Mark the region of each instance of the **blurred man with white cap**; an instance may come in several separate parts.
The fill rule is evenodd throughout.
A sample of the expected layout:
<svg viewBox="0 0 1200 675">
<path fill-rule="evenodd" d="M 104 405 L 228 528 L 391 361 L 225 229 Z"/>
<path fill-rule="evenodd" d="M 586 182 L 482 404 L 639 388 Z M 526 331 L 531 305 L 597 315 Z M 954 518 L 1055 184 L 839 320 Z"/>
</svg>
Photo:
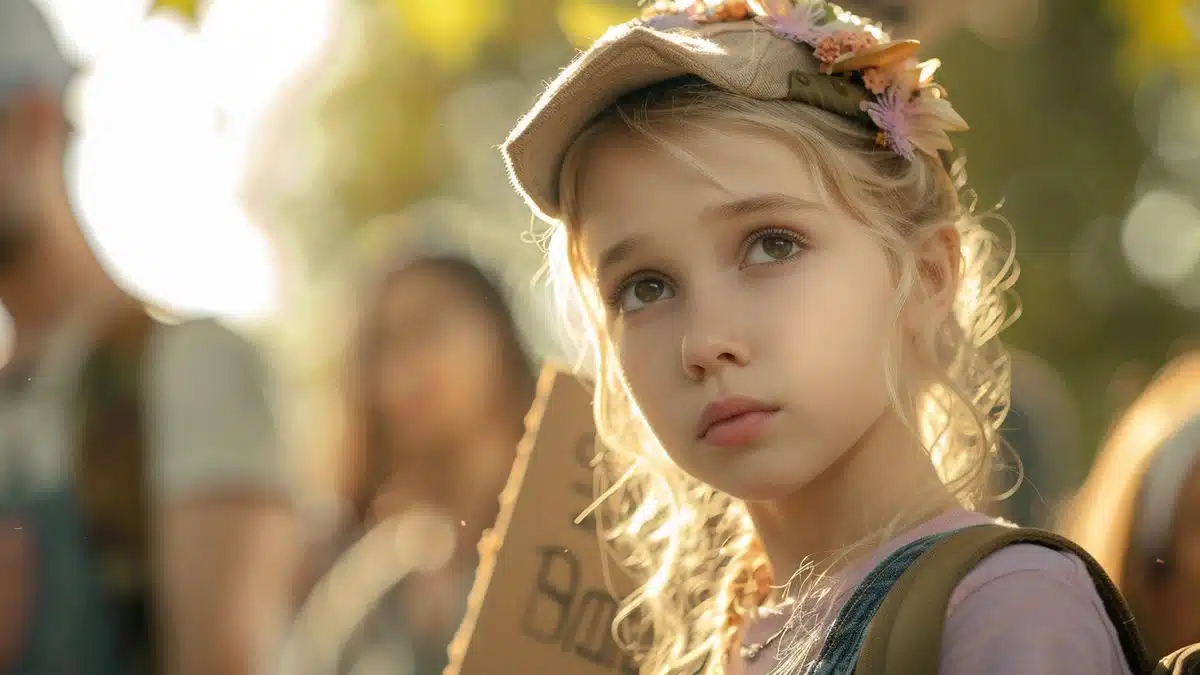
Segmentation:
<svg viewBox="0 0 1200 675">
<path fill-rule="evenodd" d="M 0 0 L 0 300 L 12 319 L 13 351 L 0 376 L 0 672 L 20 675 L 245 674 L 261 671 L 289 618 L 299 538 L 287 465 L 274 425 L 265 364 L 250 344 L 210 319 L 162 325 L 110 279 L 90 247 L 71 208 L 63 167 L 72 131 L 62 102 L 76 71 L 62 51 L 44 15 L 28 0 Z"/>
</svg>

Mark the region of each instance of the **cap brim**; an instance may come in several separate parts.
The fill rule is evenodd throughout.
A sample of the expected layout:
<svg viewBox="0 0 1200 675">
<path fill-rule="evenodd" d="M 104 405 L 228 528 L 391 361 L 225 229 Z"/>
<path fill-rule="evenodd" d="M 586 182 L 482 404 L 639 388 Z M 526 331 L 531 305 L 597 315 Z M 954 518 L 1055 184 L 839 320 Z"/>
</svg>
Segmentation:
<svg viewBox="0 0 1200 675">
<path fill-rule="evenodd" d="M 540 217 L 551 221 L 560 217 L 559 176 L 567 149 L 594 117 L 625 95 L 654 84 L 685 75 L 696 75 L 722 88 L 763 100 L 788 98 L 790 72 L 800 69 L 816 73 L 815 59 L 797 44 L 776 38 L 754 20 L 706 25 L 694 31 L 663 32 L 635 23 L 615 27 L 559 75 L 511 133 L 502 148 L 512 183 Z"/>
</svg>

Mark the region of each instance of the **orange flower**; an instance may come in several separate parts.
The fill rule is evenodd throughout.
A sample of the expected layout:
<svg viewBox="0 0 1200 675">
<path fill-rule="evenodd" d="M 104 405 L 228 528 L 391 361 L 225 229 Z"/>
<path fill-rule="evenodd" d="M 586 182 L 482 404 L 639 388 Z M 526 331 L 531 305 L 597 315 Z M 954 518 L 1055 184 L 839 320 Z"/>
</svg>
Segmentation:
<svg viewBox="0 0 1200 675">
<path fill-rule="evenodd" d="M 750 13 L 750 9 L 747 0 L 724 0 L 709 8 L 706 20 L 715 22 L 736 21 L 745 19 Z"/>
<path fill-rule="evenodd" d="M 876 95 L 881 94 L 892 84 L 895 78 L 893 73 L 889 70 L 877 68 L 867 68 L 862 72 L 863 82 L 867 89 Z"/>
</svg>

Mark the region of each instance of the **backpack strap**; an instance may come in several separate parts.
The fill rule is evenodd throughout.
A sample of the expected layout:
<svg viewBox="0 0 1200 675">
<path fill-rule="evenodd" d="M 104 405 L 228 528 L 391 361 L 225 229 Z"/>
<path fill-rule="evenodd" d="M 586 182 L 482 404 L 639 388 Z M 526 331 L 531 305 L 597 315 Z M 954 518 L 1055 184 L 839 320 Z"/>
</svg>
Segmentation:
<svg viewBox="0 0 1200 675">
<path fill-rule="evenodd" d="M 964 577 L 985 558 L 1010 545 L 1033 544 L 1076 555 L 1085 563 L 1118 634 L 1125 658 L 1135 675 L 1151 672 L 1151 667 L 1131 612 L 1114 583 L 1095 559 L 1070 540 L 1046 531 L 993 525 L 965 528 L 939 542 L 907 569 L 886 597 L 871 622 L 855 670 L 855 675 L 937 675 L 946 613 L 952 593 Z"/>
<path fill-rule="evenodd" d="M 80 388 L 82 426 L 75 466 L 75 481 L 92 557 L 97 563 L 122 645 L 122 655 L 131 659 L 130 673 L 154 672 L 153 625 L 150 615 L 149 511 L 145 446 L 146 428 L 143 413 L 142 386 L 150 339 L 156 324 L 140 305 L 129 303 L 107 321 L 97 343 L 82 367 Z"/>
</svg>

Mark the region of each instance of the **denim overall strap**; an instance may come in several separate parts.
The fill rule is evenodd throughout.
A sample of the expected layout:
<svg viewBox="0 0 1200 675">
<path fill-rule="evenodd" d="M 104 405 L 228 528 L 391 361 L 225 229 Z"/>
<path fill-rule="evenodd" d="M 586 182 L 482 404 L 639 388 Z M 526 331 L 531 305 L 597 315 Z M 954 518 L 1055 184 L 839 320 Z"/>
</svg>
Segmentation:
<svg viewBox="0 0 1200 675">
<path fill-rule="evenodd" d="M 908 568 L 935 545 L 956 532 L 950 531 L 924 537 L 902 547 L 886 558 L 867 575 L 857 587 L 828 630 L 824 643 L 817 659 L 808 669 L 806 675 L 853 675 L 860 650 L 873 617 L 889 592 Z"/>
</svg>

